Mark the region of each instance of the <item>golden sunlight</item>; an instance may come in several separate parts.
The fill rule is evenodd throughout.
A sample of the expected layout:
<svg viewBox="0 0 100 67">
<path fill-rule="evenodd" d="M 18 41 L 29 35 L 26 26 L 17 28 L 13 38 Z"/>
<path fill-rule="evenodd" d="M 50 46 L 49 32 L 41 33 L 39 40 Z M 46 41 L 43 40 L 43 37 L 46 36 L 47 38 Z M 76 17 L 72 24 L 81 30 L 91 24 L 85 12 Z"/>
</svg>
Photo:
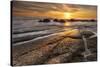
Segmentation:
<svg viewBox="0 0 100 67">
<path fill-rule="evenodd" d="M 72 24 L 69 22 L 65 22 L 64 25 L 66 26 L 70 26 Z"/>
<path fill-rule="evenodd" d="M 69 19 L 71 18 L 71 13 L 64 13 L 64 18 Z"/>
</svg>

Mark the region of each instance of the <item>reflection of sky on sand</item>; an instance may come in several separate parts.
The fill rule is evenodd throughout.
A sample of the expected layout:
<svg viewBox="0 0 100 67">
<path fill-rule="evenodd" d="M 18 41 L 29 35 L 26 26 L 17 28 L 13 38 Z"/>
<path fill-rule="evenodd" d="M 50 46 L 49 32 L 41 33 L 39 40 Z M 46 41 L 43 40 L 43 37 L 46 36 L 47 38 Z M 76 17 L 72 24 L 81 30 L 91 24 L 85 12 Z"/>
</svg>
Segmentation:
<svg viewBox="0 0 100 67">
<path fill-rule="evenodd" d="M 71 30 L 67 33 L 70 33 L 67 35 L 71 36 L 75 36 L 79 34 L 79 30 L 78 29 L 75 29 Z"/>
<path fill-rule="evenodd" d="M 75 37 L 80 36 L 80 33 L 78 29 L 74 29 L 70 28 L 68 29 L 63 29 L 68 32 L 64 34 L 68 35 L 67 36 Z"/>
</svg>

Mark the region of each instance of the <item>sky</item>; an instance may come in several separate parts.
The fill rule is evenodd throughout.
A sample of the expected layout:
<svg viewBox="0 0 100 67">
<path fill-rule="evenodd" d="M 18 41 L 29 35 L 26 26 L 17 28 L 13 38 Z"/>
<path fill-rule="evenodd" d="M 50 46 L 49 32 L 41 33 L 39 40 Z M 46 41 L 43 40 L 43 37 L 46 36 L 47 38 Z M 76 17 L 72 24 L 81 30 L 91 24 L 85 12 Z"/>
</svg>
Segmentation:
<svg viewBox="0 0 100 67">
<path fill-rule="evenodd" d="M 57 3 L 48 3 L 38 2 L 24 1 L 13 1 L 12 6 L 12 15 L 15 16 L 23 16 L 27 17 L 25 16 L 30 17 L 46 17 L 51 18 L 66 19 L 96 19 L 97 17 L 97 6 L 91 5 L 86 5 L 72 4 Z"/>
</svg>

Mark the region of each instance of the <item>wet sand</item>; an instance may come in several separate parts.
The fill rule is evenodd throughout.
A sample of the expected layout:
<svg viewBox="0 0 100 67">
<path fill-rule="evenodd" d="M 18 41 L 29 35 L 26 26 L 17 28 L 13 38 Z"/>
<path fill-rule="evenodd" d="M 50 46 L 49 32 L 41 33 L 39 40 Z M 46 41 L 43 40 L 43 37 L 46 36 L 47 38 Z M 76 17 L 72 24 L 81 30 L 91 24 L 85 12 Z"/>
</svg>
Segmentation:
<svg viewBox="0 0 100 67">
<path fill-rule="evenodd" d="M 81 62 L 92 61 L 96 61 L 97 59 L 97 36 L 90 38 L 89 38 L 92 34 L 94 35 L 96 35 L 91 32 L 92 31 L 86 31 L 89 32 L 84 35 L 90 36 L 88 37 L 87 39 L 86 37 L 88 49 L 91 51 L 91 55 L 90 55 L 85 58 L 84 57 L 83 53 L 85 52 L 84 42 L 82 38 L 82 35 L 80 33 L 84 30 L 80 30 L 76 28 L 72 28 L 63 26 L 50 25 L 46 26 L 42 25 L 38 26 L 31 26 L 29 23 L 29 27 L 26 23 L 24 26 L 24 23 L 22 27 L 22 24 L 20 27 L 20 25 L 13 27 L 12 42 L 12 65 L 18 66 L 21 65 L 31 65 L 48 64 L 64 63 Z"/>
</svg>

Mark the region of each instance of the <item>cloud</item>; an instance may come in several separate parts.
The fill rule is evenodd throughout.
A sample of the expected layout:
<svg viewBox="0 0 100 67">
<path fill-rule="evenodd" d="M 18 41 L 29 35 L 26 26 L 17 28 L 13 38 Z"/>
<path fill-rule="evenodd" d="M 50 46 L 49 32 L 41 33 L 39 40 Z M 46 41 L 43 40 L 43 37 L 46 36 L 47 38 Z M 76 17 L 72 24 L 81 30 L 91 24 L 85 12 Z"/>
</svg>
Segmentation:
<svg viewBox="0 0 100 67">
<path fill-rule="evenodd" d="M 28 13 L 31 15 L 31 13 L 35 13 L 33 14 L 35 15 L 39 13 L 41 15 L 42 14 L 46 14 L 47 16 L 48 13 L 56 15 L 57 14 L 55 14 L 51 12 L 60 13 L 68 12 L 72 13 L 84 11 L 86 10 L 87 12 L 87 10 L 92 11 L 96 11 L 97 9 L 97 7 L 96 6 L 86 5 L 82 6 L 84 5 L 69 4 L 55 3 L 50 3 L 38 2 L 24 1 L 13 1 L 12 3 L 13 13 L 14 13 L 18 14 L 19 12 L 19 14 L 24 13 L 24 14 L 27 13 L 26 15 L 28 15 Z"/>
<path fill-rule="evenodd" d="M 54 11 L 67 12 L 73 12 L 79 10 L 76 8 L 66 6 L 68 5 L 63 4 L 59 4 L 55 3 L 57 4 L 51 3 L 47 3 L 33 2 L 27 2 L 23 1 L 19 2 L 20 1 L 14 1 L 13 4 L 13 9 L 18 9 L 16 10 L 20 12 L 22 10 L 28 10 L 32 11 L 43 12 Z"/>
</svg>

